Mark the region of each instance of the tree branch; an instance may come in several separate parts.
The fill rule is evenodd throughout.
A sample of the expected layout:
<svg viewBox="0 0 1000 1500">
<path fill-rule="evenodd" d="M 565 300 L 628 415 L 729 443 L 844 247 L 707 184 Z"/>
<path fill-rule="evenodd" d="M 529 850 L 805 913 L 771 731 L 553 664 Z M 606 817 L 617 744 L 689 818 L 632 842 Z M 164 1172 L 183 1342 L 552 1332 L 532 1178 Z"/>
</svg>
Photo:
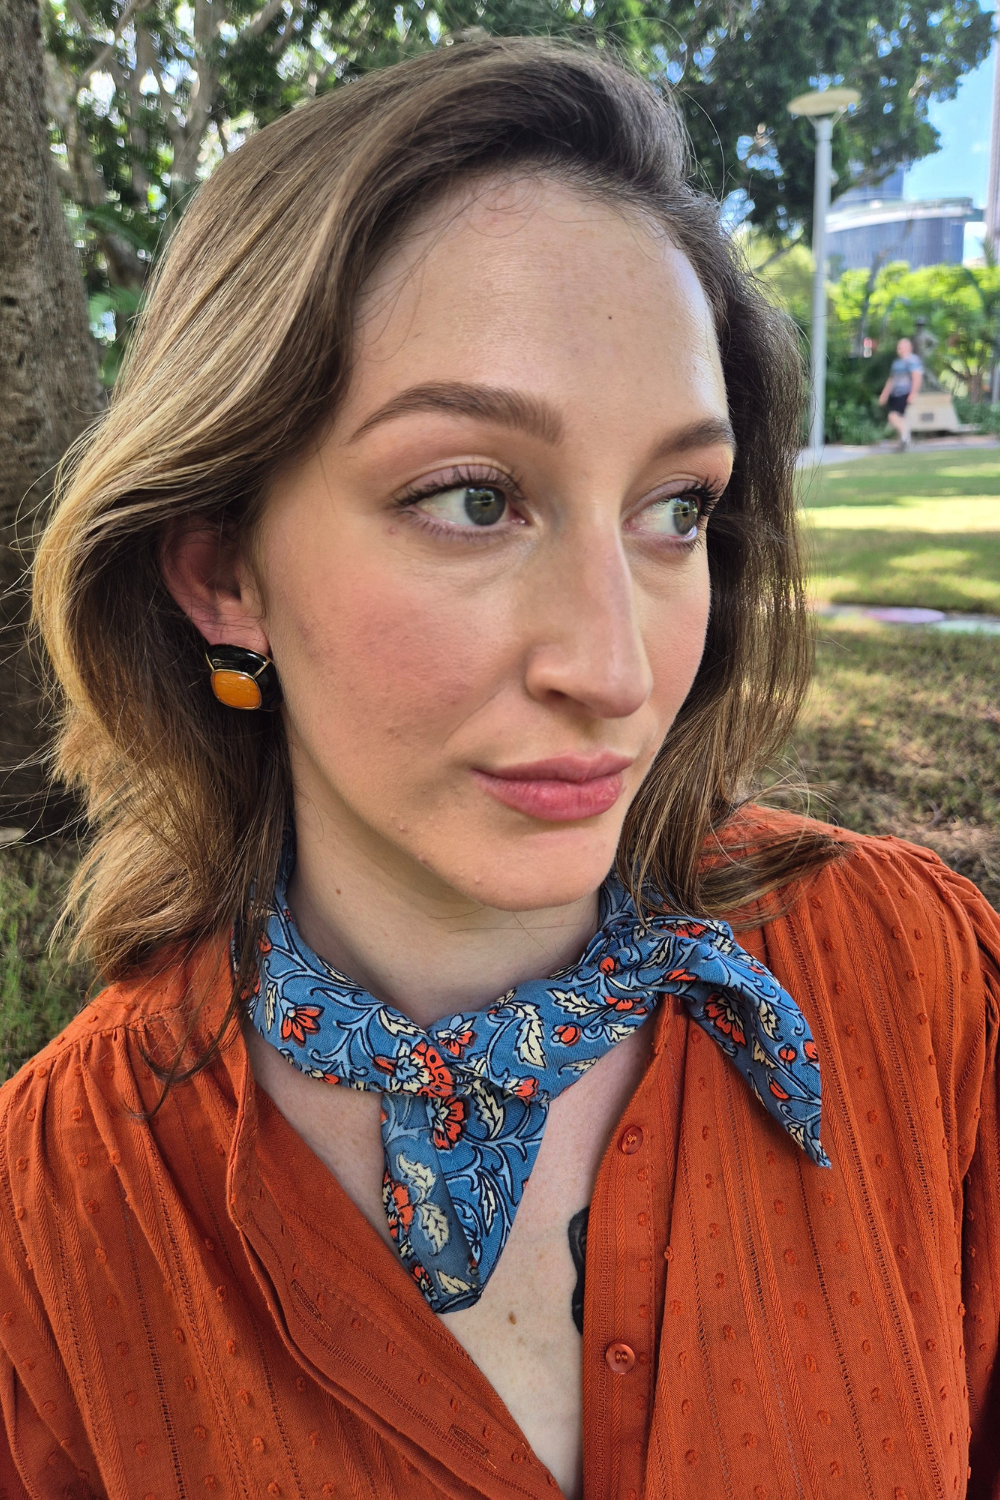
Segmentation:
<svg viewBox="0 0 1000 1500">
<path fill-rule="evenodd" d="M 804 235 L 804 226 L 788 243 L 775 249 L 761 265 L 755 269 L 754 274 L 759 276 L 773 264 L 802 242 Z"/>
<path fill-rule="evenodd" d="M 171 137 L 175 142 L 172 175 L 189 187 L 195 183 L 199 155 L 203 139 L 215 109 L 218 92 L 218 76 L 207 54 L 216 25 L 212 0 L 194 0 L 194 78 L 190 91 L 187 118 Z M 224 18 L 228 18 L 228 7 L 219 7 L 224 9 Z"/>
<path fill-rule="evenodd" d="M 267 0 L 266 4 L 252 19 L 246 29 L 251 35 L 260 36 L 281 12 L 284 4 L 284 0 Z"/>
<path fill-rule="evenodd" d="M 162 71 L 159 59 L 156 55 L 154 49 L 150 58 L 150 67 L 158 86 L 161 111 L 164 123 L 175 157 L 179 152 L 181 144 L 178 124 L 172 109 L 172 99 L 164 87 Z"/>
<path fill-rule="evenodd" d="M 293 0 L 292 8 L 280 32 L 273 42 L 270 49 L 272 56 L 279 59 L 293 38 L 297 35 L 296 24 L 302 9 L 302 0 Z"/>
<path fill-rule="evenodd" d="M 116 22 L 112 42 L 104 46 L 79 77 L 78 87 L 83 88 L 95 72 L 101 71 L 115 52 L 123 29 L 143 0 L 128 0 Z"/>
</svg>

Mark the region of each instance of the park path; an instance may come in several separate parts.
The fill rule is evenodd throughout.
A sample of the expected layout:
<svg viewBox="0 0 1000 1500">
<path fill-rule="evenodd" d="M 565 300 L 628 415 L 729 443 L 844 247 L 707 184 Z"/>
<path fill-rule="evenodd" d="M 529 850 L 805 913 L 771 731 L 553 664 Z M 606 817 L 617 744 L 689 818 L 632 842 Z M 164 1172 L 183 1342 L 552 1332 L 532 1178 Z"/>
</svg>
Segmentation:
<svg viewBox="0 0 1000 1500">
<path fill-rule="evenodd" d="M 940 451 L 966 449 L 994 449 L 1000 447 L 1000 438 L 991 435 L 970 434 L 935 438 L 920 438 L 914 441 L 908 451 L 912 453 L 925 450 Z M 820 463 L 824 466 L 882 454 L 892 454 L 899 451 L 895 440 L 886 440 L 872 445 L 853 445 L 829 444 L 824 447 Z M 805 448 L 800 453 L 796 462 L 799 468 L 814 466 L 816 462 L 812 448 Z"/>
</svg>

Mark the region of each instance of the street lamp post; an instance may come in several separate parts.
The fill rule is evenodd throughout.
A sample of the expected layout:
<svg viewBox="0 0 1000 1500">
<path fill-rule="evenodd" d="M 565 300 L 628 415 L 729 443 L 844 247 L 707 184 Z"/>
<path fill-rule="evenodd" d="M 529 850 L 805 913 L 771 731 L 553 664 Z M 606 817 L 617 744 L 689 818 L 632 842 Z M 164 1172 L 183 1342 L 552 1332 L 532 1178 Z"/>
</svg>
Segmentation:
<svg viewBox="0 0 1000 1500">
<path fill-rule="evenodd" d="M 859 102 L 860 96 L 854 89 L 832 88 L 798 96 L 787 105 L 791 115 L 811 117 L 816 135 L 813 240 L 813 256 L 814 260 L 811 333 L 811 406 L 810 445 L 818 462 L 824 445 L 827 321 L 826 290 L 826 219 L 830 201 L 832 128 L 836 118 L 850 106 Z"/>
</svg>

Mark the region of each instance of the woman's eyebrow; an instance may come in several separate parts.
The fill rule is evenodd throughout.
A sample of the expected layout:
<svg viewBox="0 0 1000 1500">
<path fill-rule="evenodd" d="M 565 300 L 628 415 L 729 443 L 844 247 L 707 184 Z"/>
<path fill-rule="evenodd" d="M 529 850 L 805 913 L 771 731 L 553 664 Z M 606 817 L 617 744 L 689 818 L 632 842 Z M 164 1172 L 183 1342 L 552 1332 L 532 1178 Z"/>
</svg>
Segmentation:
<svg viewBox="0 0 1000 1500">
<path fill-rule="evenodd" d="M 503 388 L 457 382 L 435 382 L 413 386 L 393 397 L 368 416 L 347 441 L 353 443 L 383 422 L 410 413 L 435 411 L 474 418 L 521 430 L 548 443 L 557 443 L 562 433 L 563 424 L 558 412 L 541 398 Z"/>
<path fill-rule="evenodd" d="M 728 418 L 724 416 L 713 416 L 698 420 L 681 429 L 667 435 L 658 446 L 653 455 L 654 460 L 665 458 L 691 450 L 720 445 L 729 449 L 735 457 L 737 445 L 734 431 Z"/>
<path fill-rule="evenodd" d="M 392 398 L 367 416 L 347 441 L 352 444 L 382 423 L 400 416 L 423 412 L 438 412 L 469 417 L 524 431 L 550 444 L 558 442 L 563 432 L 563 421 L 556 409 L 542 398 L 504 388 L 461 382 L 431 382 L 410 387 Z M 704 418 L 666 436 L 656 449 L 654 459 L 686 451 L 720 444 L 735 452 L 735 436 L 729 420 L 724 415 Z"/>
</svg>

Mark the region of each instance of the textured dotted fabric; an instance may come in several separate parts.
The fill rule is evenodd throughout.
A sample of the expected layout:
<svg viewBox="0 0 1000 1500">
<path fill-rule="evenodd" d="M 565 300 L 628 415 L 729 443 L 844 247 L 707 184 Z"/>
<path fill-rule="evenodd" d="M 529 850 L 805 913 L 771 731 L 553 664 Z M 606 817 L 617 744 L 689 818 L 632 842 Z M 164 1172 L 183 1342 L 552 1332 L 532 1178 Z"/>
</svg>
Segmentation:
<svg viewBox="0 0 1000 1500">
<path fill-rule="evenodd" d="M 861 1500 L 982 1500 L 1000 1497 L 1000 1382 L 992 1379 L 1000 1321 L 1000 1170 L 997 1063 L 1000 921 L 973 888 L 927 853 L 889 840 L 854 840 L 853 853 L 812 880 L 787 912 L 739 939 L 800 1003 L 818 1048 L 824 1082 L 822 1134 L 834 1166 L 819 1172 L 754 1097 L 721 1051 L 671 998 L 657 1010 L 652 1058 L 601 1166 L 589 1215 L 583 1345 L 586 1500 Z M 129 1112 L 151 1106 L 159 1092 L 143 1054 L 165 1052 L 180 1034 L 190 999 L 204 1000 L 206 1029 L 226 1002 L 227 948 L 222 941 L 156 978 L 109 988 L 0 1093 L 0 1495 L 6 1500 L 174 1500 L 178 1497 L 338 1496 L 353 1500 L 552 1496 L 557 1490 L 498 1398 L 427 1304 L 399 1261 L 263 1095 L 255 1090 L 239 1037 L 146 1124 Z M 785 832 L 789 819 L 759 815 Z"/>
</svg>

